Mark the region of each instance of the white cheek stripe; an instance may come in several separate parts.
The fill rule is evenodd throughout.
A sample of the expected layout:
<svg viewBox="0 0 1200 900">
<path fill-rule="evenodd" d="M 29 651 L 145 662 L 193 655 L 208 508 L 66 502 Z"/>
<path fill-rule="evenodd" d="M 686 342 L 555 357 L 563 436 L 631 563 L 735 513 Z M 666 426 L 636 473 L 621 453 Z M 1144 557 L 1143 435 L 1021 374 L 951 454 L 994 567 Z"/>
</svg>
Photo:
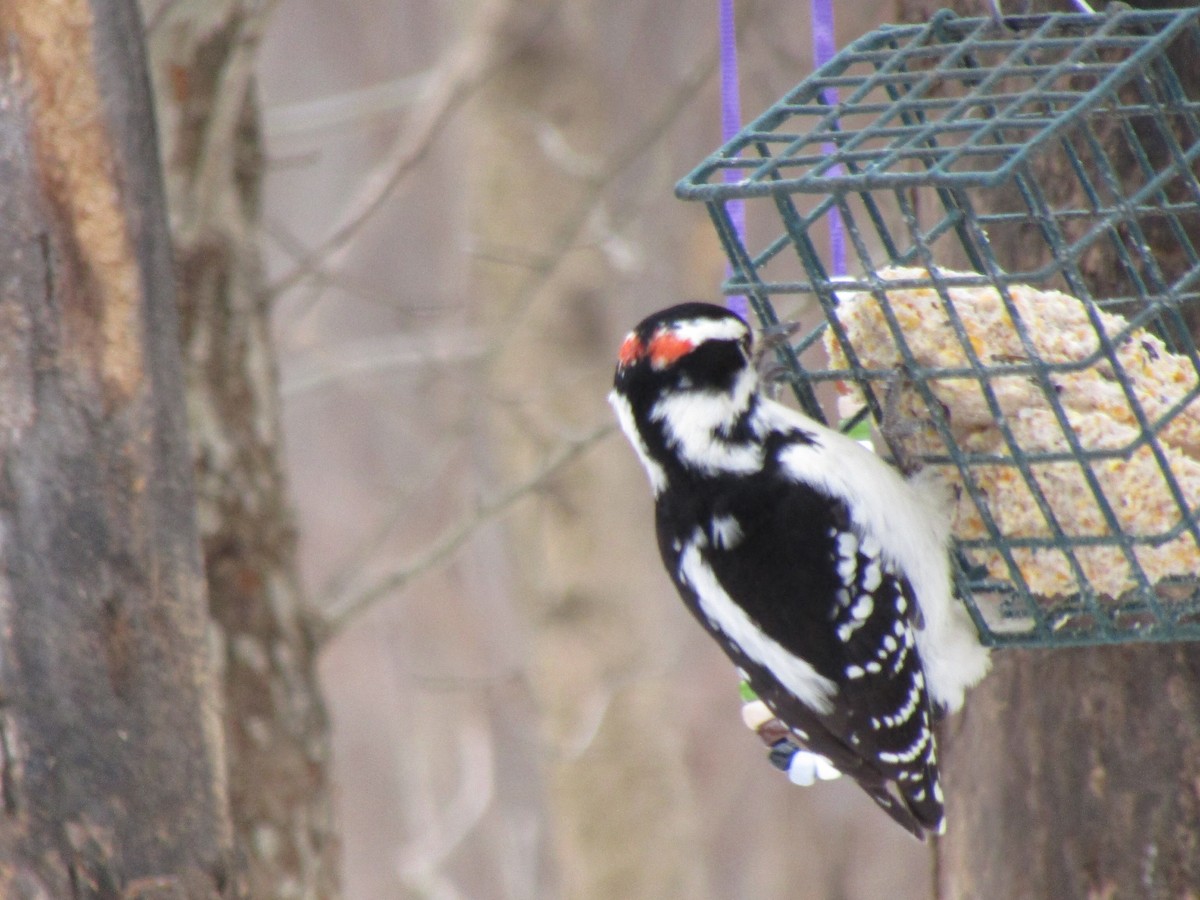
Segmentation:
<svg viewBox="0 0 1200 900">
<path fill-rule="evenodd" d="M 662 466 L 653 460 L 637 426 L 631 406 L 627 399 L 614 390 L 609 393 L 608 400 L 615 412 L 622 430 L 632 445 L 648 476 L 655 498 L 665 489 L 667 482 L 666 474 Z"/>
<path fill-rule="evenodd" d="M 751 473 L 761 469 L 765 460 L 762 445 L 757 442 L 732 442 L 722 436 L 722 430 L 731 426 L 749 408 L 758 379 L 752 368 L 747 367 L 739 376 L 732 392 L 698 391 L 683 391 L 670 393 L 658 400 L 651 409 L 649 418 L 662 424 L 667 438 L 682 459 L 701 471 L 711 474 L 724 473 Z"/>
<path fill-rule="evenodd" d="M 819 713 L 828 714 L 833 710 L 832 698 L 836 691 L 836 683 L 816 672 L 810 664 L 789 652 L 760 629 L 722 587 L 709 566 L 704 563 L 696 539 L 687 544 L 680 559 L 680 575 L 697 594 L 701 609 L 713 626 L 717 628 L 749 657 L 772 672 L 779 682 L 808 707 Z"/>
</svg>

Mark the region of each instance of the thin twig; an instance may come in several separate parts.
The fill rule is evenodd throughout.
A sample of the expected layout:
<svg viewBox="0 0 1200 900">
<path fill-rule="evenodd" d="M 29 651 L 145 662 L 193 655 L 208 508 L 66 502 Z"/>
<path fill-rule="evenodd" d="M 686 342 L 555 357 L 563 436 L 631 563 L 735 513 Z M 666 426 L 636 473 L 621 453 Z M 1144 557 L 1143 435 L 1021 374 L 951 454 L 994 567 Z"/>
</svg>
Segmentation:
<svg viewBox="0 0 1200 900">
<path fill-rule="evenodd" d="M 440 330 L 420 334 L 395 333 L 349 341 L 300 356 L 290 364 L 287 375 L 281 382 L 280 393 L 285 398 L 339 384 L 351 377 L 365 377 L 399 369 L 451 364 L 460 365 L 481 356 L 485 349 L 480 339 L 470 332 Z"/>
<path fill-rule="evenodd" d="M 225 196 L 224 186 L 235 163 L 237 125 L 243 113 L 246 96 L 255 74 L 259 47 L 271 16 L 280 0 L 267 0 L 241 19 L 228 58 L 220 69 L 220 85 L 213 92 L 213 105 L 206 122 L 194 171 L 193 184 L 189 194 L 197 199 L 198 203 L 191 216 L 179 226 L 183 234 L 194 234 L 196 229 L 205 227 L 212 217 L 220 214 L 215 205 L 218 199 Z"/>
<path fill-rule="evenodd" d="M 485 502 L 431 543 L 424 552 L 378 579 L 368 587 L 323 606 L 317 617 L 324 624 L 319 630 L 322 644 L 339 634 L 358 615 L 404 587 L 416 577 L 445 562 L 483 527 L 540 486 L 588 449 L 615 430 L 610 423 L 577 440 L 566 443 L 528 477 Z M 529 299 L 506 320 L 507 328 L 487 350 L 486 357 L 495 360 L 506 348 L 509 339 L 518 329 L 520 320 L 579 239 L 609 186 L 645 153 L 655 146 L 716 71 L 716 52 L 705 54 L 705 62 L 696 67 L 642 129 L 587 180 L 588 188 L 580 204 L 558 232 L 551 250 L 531 266 L 526 283 L 517 294 Z M 351 236 L 343 227 L 320 249 L 308 255 L 308 266 L 325 265 L 320 256 L 336 242 L 348 242 Z M 295 271 L 281 282 L 284 288 L 294 282 L 299 276 Z"/>
<path fill-rule="evenodd" d="M 331 129 L 338 129 L 412 105 L 417 99 L 428 95 L 430 72 L 422 72 L 401 76 L 379 83 L 317 98 L 266 108 L 263 113 L 263 132 L 269 140 L 283 138 Z"/>
<path fill-rule="evenodd" d="M 560 471 L 614 431 L 615 425 L 604 424 L 578 439 L 566 443 L 553 453 L 530 475 L 488 500 L 479 503 L 473 511 L 447 530 L 421 553 L 403 565 L 377 579 L 373 584 L 344 599 L 333 601 L 326 610 L 319 612 L 319 640 L 323 644 L 342 632 L 352 620 L 406 585 L 416 577 L 443 563 L 486 525 L 509 510 L 516 502 L 538 490 Z"/>
<path fill-rule="evenodd" d="M 317 609 L 328 606 L 320 598 L 338 597 L 353 589 L 357 575 L 381 550 L 398 525 L 410 511 L 408 504 L 418 489 L 438 481 L 456 459 L 453 450 L 454 436 L 443 434 L 435 442 L 427 455 L 428 459 L 412 476 L 410 483 L 394 492 L 389 498 L 391 509 L 373 527 L 371 533 L 363 538 L 336 567 L 325 580 L 322 588 L 314 594 L 317 599 L 314 605 Z"/>
<path fill-rule="evenodd" d="M 426 156 L 455 111 L 518 49 L 520 42 L 505 38 L 504 33 L 511 20 L 512 0 L 491 0 L 483 5 L 473 25 L 459 42 L 447 53 L 429 78 L 427 96 L 415 109 L 410 123 L 389 155 L 367 177 L 336 228 L 322 243 L 311 249 L 291 271 L 268 288 L 273 297 L 284 292 L 318 268 L 336 268 L 340 259 L 365 223 L 373 217 L 410 173 Z"/>
<path fill-rule="evenodd" d="M 443 870 L 448 860 L 478 826 L 495 800 L 495 780 L 494 737 L 488 724 L 482 715 L 477 713 L 459 717 L 458 737 L 461 775 L 459 785 L 453 796 L 426 821 L 421 823 L 420 834 L 397 853 L 396 869 L 404 884 L 423 896 L 460 896 Z M 422 789 L 431 790 L 430 779 L 422 779 Z"/>
<path fill-rule="evenodd" d="M 526 299 L 505 318 L 504 329 L 497 337 L 488 355 L 493 359 L 502 355 L 511 339 L 520 332 L 524 317 L 570 252 L 578 246 L 579 236 L 583 233 L 609 187 L 633 164 L 658 143 L 716 72 L 718 55 L 715 50 L 703 55 L 704 61 L 695 67 L 643 128 L 615 153 L 590 177 L 584 178 L 587 188 L 578 206 L 556 233 L 554 243 L 530 269 L 525 283 L 512 293 Z M 749 19 L 748 15 L 743 21 L 743 27 Z"/>
</svg>

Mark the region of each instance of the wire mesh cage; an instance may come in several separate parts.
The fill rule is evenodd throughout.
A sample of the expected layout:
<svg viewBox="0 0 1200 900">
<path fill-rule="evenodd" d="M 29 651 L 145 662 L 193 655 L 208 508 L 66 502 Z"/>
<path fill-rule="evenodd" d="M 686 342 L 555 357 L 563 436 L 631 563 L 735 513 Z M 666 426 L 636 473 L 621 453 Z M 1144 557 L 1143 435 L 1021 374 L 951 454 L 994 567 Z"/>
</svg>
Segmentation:
<svg viewBox="0 0 1200 900">
<path fill-rule="evenodd" d="M 764 113 L 677 185 L 679 197 L 705 201 L 732 266 L 725 293 L 745 296 L 764 326 L 797 319 L 810 327 L 777 351 L 800 403 L 810 414 L 851 427 L 871 421 L 897 457 L 942 481 L 955 518 L 957 584 L 986 644 L 1031 646 L 1200 638 L 1200 403 L 1200 359 L 1193 333 L 1200 324 L 1200 105 L 1183 87 L 1200 57 L 1200 10 L 1138 11 L 1116 5 L 1106 14 L 964 19 L 944 11 L 922 25 L 884 27 L 856 41 Z M 827 234 L 841 228 L 850 259 L 843 265 Z M 738 203 L 746 204 L 745 235 L 733 224 Z"/>
</svg>

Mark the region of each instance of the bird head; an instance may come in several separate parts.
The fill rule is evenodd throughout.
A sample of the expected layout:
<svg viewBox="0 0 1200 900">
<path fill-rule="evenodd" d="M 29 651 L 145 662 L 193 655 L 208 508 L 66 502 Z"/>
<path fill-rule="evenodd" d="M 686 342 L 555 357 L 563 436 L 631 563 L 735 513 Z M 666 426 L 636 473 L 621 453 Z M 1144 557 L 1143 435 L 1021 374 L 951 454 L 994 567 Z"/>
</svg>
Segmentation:
<svg viewBox="0 0 1200 900">
<path fill-rule="evenodd" d="M 666 482 L 665 470 L 674 468 L 709 469 L 703 454 L 708 445 L 730 440 L 752 410 L 757 391 L 757 374 L 752 361 L 752 336 L 749 326 L 739 317 L 720 306 L 693 302 L 674 306 L 647 317 L 628 334 L 621 345 L 610 399 L 623 429 L 642 459 L 657 493 Z"/>
<path fill-rule="evenodd" d="M 639 393 L 658 395 L 665 392 L 688 391 L 716 393 L 735 391 L 748 375 L 754 377 L 751 355 L 752 338 L 750 328 L 741 318 L 722 307 L 711 304 L 690 302 L 668 308 L 645 318 L 626 337 L 619 350 L 614 389 L 632 399 Z"/>
</svg>

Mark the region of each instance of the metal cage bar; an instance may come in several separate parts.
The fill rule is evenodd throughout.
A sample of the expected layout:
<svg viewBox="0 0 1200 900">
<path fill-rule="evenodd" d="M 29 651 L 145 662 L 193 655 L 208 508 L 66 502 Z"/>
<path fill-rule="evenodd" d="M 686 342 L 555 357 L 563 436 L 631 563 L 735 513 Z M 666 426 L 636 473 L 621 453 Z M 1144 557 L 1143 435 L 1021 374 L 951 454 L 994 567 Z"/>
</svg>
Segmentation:
<svg viewBox="0 0 1200 900">
<path fill-rule="evenodd" d="M 1115 6 L 1104 14 L 1009 17 L 1004 24 L 941 12 L 920 26 L 886 26 L 857 40 L 753 121 L 677 185 L 678 197 L 704 201 L 733 270 L 724 292 L 744 296 L 764 326 L 811 308 L 821 321 L 776 351 L 802 407 L 828 420 L 835 385 L 862 404 L 847 420 L 884 423 L 895 386 L 927 435 L 917 456 L 957 485 L 959 510 L 972 525 L 956 537 L 955 581 L 985 642 L 996 646 L 1046 646 L 1127 641 L 1200 639 L 1200 412 L 1200 356 L 1194 335 L 1200 322 L 1200 102 L 1186 95 L 1171 58 L 1182 41 L 1200 49 L 1200 9 L 1144 11 Z M 1015 349 L 1004 359 L 982 344 L 963 297 L 985 297 Z M 831 281 L 822 253 L 828 219 L 836 212 L 843 222 L 855 277 Z M 852 331 L 847 310 L 852 296 L 862 309 L 876 309 L 892 360 L 883 365 Z M 1113 491 L 1120 471 L 1146 478 L 1158 524 L 1132 526 L 1131 499 Z M 906 290 L 938 324 L 947 362 L 932 362 L 918 345 L 927 320 L 915 324 L 897 299 Z M 1055 341 L 1036 319 L 1057 310 L 1085 337 L 1072 355 L 1044 349 Z M 944 397 L 968 397 L 990 422 L 968 437 Z M 1015 529 L 995 485 L 1012 483 L 1034 525 Z M 1031 444 L 1013 397 L 1036 396 L 1034 413 L 1046 432 Z M 726 207 L 732 199 L 745 200 L 754 238 L 740 238 Z M 1179 382 L 1159 399 L 1146 393 L 1157 365 Z M 1090 283 L 1096 253 L 1114 262 L 1117 273 L 1101 285 Z M 1013 247 L 1039 246 L 1043 260 L 1015 267 Z M 1089 526 L 1081 529 L 1063 493 L 1079 493 Z M 1037 593 L 1052 568 L 1070 589 Z M 1195 553 L 1197 567 L 1183 572 L 1173 556 Z M 1079 407 L 1093 387 L 1107 406 Z"/>
</svg>

